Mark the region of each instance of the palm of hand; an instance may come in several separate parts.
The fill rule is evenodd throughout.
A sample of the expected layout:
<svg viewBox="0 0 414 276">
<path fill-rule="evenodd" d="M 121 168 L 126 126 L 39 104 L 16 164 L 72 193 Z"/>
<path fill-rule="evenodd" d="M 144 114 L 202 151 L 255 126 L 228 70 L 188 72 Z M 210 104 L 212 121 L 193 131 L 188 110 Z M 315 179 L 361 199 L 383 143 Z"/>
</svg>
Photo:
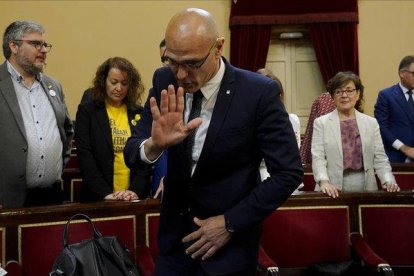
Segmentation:
<svg viewBox="0 0 414 276">
<path fill-rule="evenodd" d="M 151 136 L 154 142 L 161 147 L 166 148 L 170 146 L 178 143 L 185 139 L 186 136 L 188 135 L 187 128 L 184 124 L 183 117 L 183 113 L 174 111 L 175 112 L 169 112 L 160 116 L 158 119 L 153 121 L 152 130 Z"/>
</svg>

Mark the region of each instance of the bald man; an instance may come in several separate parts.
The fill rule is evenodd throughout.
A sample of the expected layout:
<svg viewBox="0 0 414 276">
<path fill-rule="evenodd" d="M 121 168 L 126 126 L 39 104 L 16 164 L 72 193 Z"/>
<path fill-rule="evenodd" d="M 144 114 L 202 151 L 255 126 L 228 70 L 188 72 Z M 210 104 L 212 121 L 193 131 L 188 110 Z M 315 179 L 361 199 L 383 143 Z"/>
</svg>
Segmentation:
<svg viewBox="0 0 414 276">
<path fill-rule="evenodd" d="M 284 107 L 279 98 L 279 86 L 269 78 L 233 67 L 222 56 L 224 38 L 220 36 L 211 14 L 204 10 L 191 8 L 180 12 L 172 17 L 165 32 L 166 48 L 162 59 L 167 66 L 156 70 L 153 77 L 153 85 L 142 116 L 124 150 L 127 166 L 141 166 L 155 162 L 162 152 L 168 149 L 168 168 L 161 207 L 160 224 L 158 236 L 159 250 L 156 266 L 156 275 L 255 275 L 261 222 L 272 212 L 285 201 L 302 181 L 303 172 L 294 134 Z M 264 157 L 270 176 L 261 183 L 259 172 L 259 164 Z"/>
</svg>

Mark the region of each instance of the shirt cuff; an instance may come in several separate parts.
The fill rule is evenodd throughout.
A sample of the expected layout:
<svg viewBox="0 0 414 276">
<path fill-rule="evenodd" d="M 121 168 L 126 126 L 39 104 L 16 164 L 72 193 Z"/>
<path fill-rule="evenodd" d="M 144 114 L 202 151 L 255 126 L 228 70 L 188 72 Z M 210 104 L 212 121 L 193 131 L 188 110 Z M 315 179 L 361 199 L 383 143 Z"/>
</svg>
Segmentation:
<svg viewBox="0 0 414 276">
<path fill-rule="evenodd" d="M 398 139 L 397 139 L 393 142 L 392 147 L 396 149 L 396 150 L 400 150 L 400 148 L 405 144 L 403 143 Z"/>
<path fill-rule="evenodd" d="M 159 159 L 162 154 L 162 153 L 154 160 L 152 160 L 152 161 L 148 159 L 145 153 L 144 145 L 145 143 L 148 139 L 145 140 L 141 143 L 139 147 L 140 147 L 140 157 L 143 162 L 149 164 L 153 164 Z"/>
</svg>

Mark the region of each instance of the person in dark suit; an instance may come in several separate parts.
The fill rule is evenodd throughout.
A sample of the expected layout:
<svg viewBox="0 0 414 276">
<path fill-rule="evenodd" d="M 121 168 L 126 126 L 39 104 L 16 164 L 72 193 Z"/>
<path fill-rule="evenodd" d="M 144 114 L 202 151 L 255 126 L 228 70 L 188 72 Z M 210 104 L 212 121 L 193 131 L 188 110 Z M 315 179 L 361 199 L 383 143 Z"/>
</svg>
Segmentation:
<svg viewBox="0 0 414 276">
<path fill-rule="evenodd" d="M 303 173 L 295 137 L 286 111 L 279 97 L 280 87 L 272 80 L 262 75 L 233 67 L 221 56 L 224 45 L 224 38 L 220 37 L 215 23 L 210 13 L 200 9 L 190 8 L 174 15 L 168 24 L 165 32 L 166 48 L 162 59 L 167 66 L 156 70 L 153 77 L 153 85 L 140 120 L 135 128 L 124 149 L 125 161 L 130 168 L 152 162 L 158 158 L 164 150 L 168 149 L 168 166 L 161 208 L 158 238 L 159 250 L 156 266 L 156 275 L 255 275 L 260 234 L 261 222 L 288 198 L 302 181 Z M 271 176 L 260 182 L 259 165 L 263 157 Z"/>
<path fill-rule="evenodd" d="M 414 103 L 412 94 L 414 89 L 414 56 L 406 56 L 401 61 L 399 67 L 399 72 L 400 82 L 390 87 L 380 91 L 375 105 L 374 114 L 380 126 L 380 130 L 386 153 L 391 163 L 396 163 L 413 162 L 414 158 Z"/>
<path fill-rule="evenodd" d="M 121 200 L 128 201 L 146 198 L 149 194 L 150 188 L 151 166 L 143 166 L 139 168 L 127 168 L 123 158 L 123 149 L 127 139 L 130 135 L 132 127 L 139 121 L 142 108 L 139 103 L 139 98 L 144 90 L 140 75 L 134 66 L 126 58 L 114 57 L 108 59 L 98 67 L 93 83 L 93 87 L 86 91 L 76 113 L 76 127 L 75 138 L 79 163 L 83 180 L 82 199 L 87 201 L 112 200 Z"/>
<path fill-rule="evenodd" d="M 2 135 L 2 141 L 0 145 L 0 203 L 4 207 L 16 207 L 55 204 L 61 203 L 63 199 L 63 193 L 61 187 L 61 177 L 63 169 L 69 159 L 73 134 L 73 125 L 68 113 L 61 84 L 57 81 L 43 74 L 43 70 L 46 65 L 46 56 L 53 46 L 45 41 L 45 30 L 40 24 L 30 21 L 15 21 L 6 28 L 3 38 L 3 52 L 6 60 L 0 67 L 0 131 Z"/>
</svg>

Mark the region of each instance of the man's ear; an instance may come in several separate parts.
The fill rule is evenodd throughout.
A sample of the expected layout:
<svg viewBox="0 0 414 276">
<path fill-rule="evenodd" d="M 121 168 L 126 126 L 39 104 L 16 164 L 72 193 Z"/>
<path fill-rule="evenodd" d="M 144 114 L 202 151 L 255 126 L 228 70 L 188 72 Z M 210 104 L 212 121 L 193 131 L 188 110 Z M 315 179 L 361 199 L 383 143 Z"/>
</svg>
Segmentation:
<svg viewBox="0 0 414 276">
<path fill-rule="evenodd" d="M 20 46 L 14 41 L 9 41 L 8 45 L 12 53 L 15 54 L 17 53 L 17 48 Z"/>
<path fill-rule="evenodd" d="M 222 56 L 222 53 L 224 45 L 225 40 L 224 37 L 219 37 L 221 38 L 217 38 L 217 40 L 216 47 L 217 51 L 215 51 L 215 56 L 218 58 Z"/>
</svg>

